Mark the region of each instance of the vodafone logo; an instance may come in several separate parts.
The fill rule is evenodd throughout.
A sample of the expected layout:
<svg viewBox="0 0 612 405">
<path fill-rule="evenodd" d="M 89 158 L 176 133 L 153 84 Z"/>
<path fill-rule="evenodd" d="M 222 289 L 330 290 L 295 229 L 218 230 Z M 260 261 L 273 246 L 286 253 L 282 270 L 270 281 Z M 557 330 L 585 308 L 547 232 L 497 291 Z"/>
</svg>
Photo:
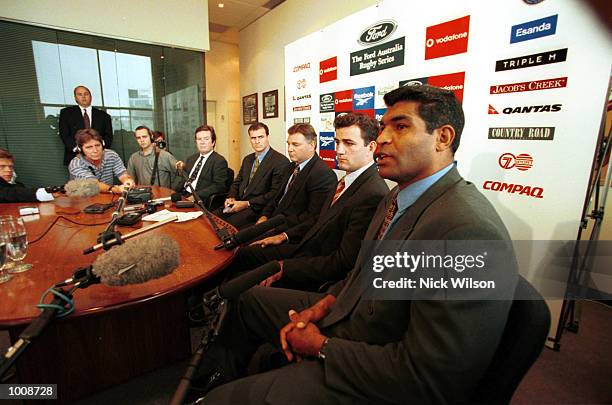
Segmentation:
<svg viewBox="0 0 612 405">
<path fill-rule="evenodd" d="M 469 27 L 470 15 L 454 20 L 428 27 L 426 30 L 425 55 L 426 60 L 458 54 L 467 52 L 469 32 Z"/>
<path fill-rule="evenodd" d="M 506 170 L 515 169 L 522 171 L 526 171 L 532 168 L 533 164 L 533 158 L 528 154 L 523 153 L 516 156 L 511 153 L 504 153 L 499 157 L 498 162 L 499 166 Z"/>
<path fill-rule="evenodd" d="M 319 79 L 320 83 L 331 81 L 337 79 L 337 58 L 335 55 L 334 57 L 324 60 L 320 62 L 319 71 Z"/>
</svg>

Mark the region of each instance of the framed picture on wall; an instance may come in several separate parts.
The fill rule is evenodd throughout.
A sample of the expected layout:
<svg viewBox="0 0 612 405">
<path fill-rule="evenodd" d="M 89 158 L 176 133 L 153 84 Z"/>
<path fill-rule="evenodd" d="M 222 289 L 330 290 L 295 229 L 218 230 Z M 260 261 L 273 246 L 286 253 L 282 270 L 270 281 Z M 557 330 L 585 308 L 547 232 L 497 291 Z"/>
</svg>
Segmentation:
<svg viewBox="0 0 612 405">
<path fill-rule="evenodd" d="M 244 96 L 242 100 L 243 106 L 243 124 L 246 125 L 252 124 L 258 121 L 258 102 L 257 93 L 255 93 L 250 95 Z"/>
<path fill-rule="evenodd" d="M 278 118 L 278 90 L 274 90 L 262 93 L 263 114 L 263 119 L 270 118 Z"/>
</svg>

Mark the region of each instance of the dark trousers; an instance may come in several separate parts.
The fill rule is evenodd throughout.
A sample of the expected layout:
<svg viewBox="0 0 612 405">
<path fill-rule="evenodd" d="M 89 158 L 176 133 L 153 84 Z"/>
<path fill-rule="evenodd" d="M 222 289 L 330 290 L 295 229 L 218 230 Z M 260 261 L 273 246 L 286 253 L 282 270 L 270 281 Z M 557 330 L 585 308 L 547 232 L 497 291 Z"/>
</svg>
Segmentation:
<svg viewBox="0 0 612 405">
<path fill-rule="evenodd" d="M 254 212 L 251 208 L 247 208 L 239 212 L 235 213 L 227 214 L 223 213 L 223 207 L 222 207 L 214 211 L 215 215 L 234 226 L 239 230 L 241 230 L 255 224 L 260 215 Z"/>
</svg>

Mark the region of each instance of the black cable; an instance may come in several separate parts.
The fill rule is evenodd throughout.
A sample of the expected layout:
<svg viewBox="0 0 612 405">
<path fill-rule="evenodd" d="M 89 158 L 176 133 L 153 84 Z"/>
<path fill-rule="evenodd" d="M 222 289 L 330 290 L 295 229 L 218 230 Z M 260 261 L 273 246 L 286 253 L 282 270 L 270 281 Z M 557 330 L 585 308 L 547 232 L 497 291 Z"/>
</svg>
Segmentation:
<svg viewBox="0 0 612 405">
<path fill-rule="evenodd" d="M 106 222 L 89 224 L 81 223 L 72 220 L 61 215 L 54 220 L 51 224 L 40 236 L 33 240 L 28 243 L 32 244 L 37 242 L 41 240 L 52 228 L 59 220 L 60 219 L 64 219 L 64 220 L 77 225 L 86 226 L 96 226 L 105 225 L 108 223 Z"/>
</svg>

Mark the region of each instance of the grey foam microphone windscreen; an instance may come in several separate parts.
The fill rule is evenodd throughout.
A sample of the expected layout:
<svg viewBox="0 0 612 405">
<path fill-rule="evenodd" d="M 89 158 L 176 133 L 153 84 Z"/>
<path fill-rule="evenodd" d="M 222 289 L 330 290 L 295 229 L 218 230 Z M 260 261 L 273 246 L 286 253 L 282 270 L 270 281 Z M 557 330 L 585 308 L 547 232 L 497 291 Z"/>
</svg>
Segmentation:
<svg viewBox="0 0 612 405">
<path fill-rule="evenodd" d="M 100 191 L 98 184 L 98 180 L 88 178 L 90 179 L 77 179 L 68 181 L 65 186 L 65 190 L 68 197 L 90 197 L 98 195 Z"/>
<path fill-rule="evenodd" d="M 94 274 L 100 278 L 102 283 L 111 286 L 119 286 L 131 284 L 138 284 L 170 274 L 179 265 L 180 249 L 178 243 L 168 235 L 154 235 L 150 234 L 132 239 L 119 246 L 113 248 L 97 257 L 92 266 Z"/>
</svg>

